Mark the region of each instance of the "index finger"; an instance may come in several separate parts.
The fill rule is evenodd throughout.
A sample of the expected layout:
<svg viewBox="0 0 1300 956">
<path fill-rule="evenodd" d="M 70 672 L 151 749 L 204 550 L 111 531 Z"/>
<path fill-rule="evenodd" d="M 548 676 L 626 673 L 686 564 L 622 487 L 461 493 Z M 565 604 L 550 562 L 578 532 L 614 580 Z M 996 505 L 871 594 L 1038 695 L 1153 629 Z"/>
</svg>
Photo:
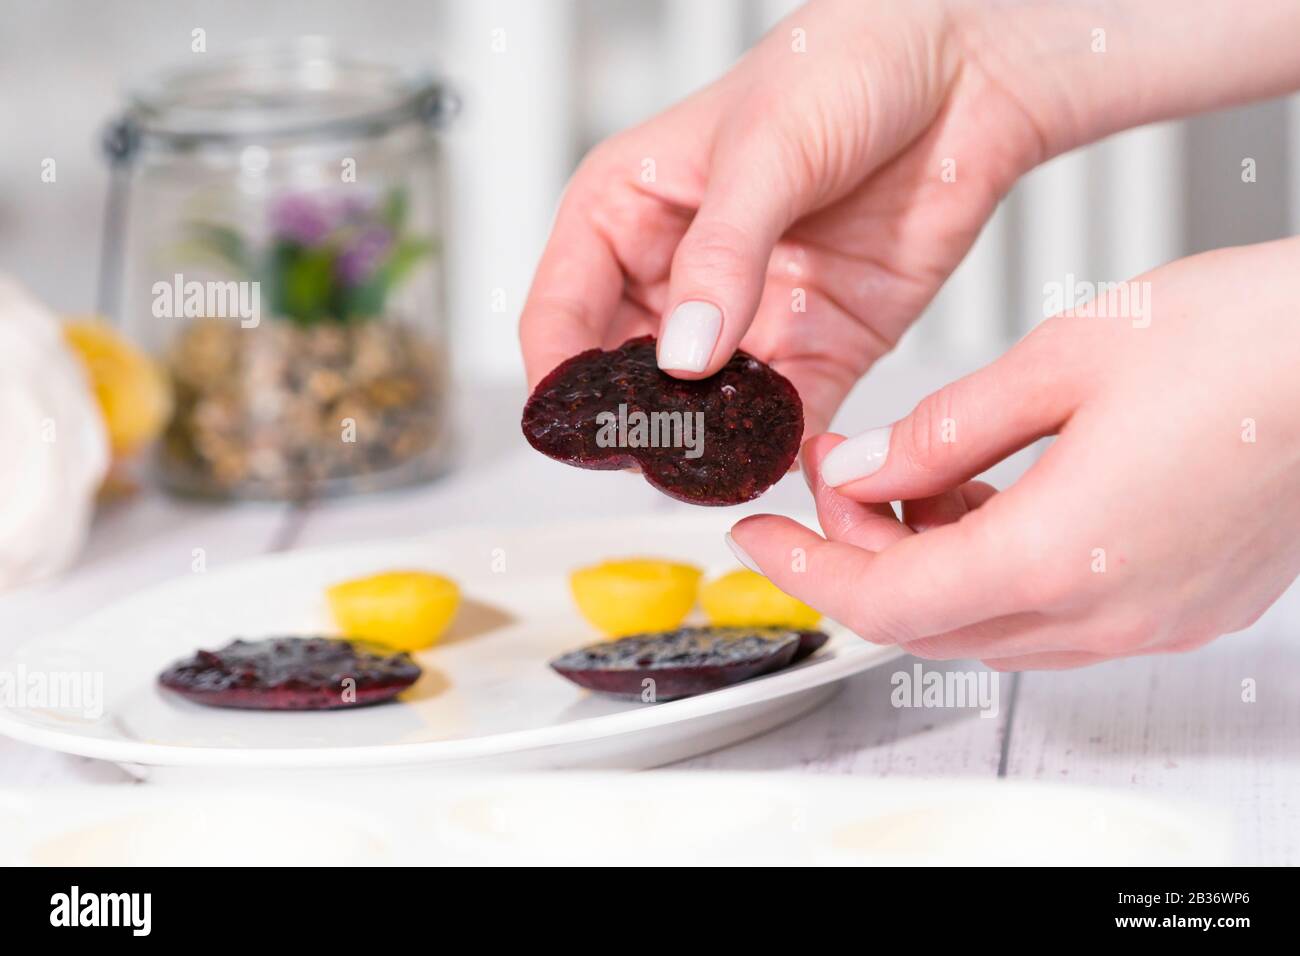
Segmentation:
<svg viewBox="0 0 1300 956">
<path fill-rule="evenodd" d="M 801 449 L 800 458 L 804 475 L 814 496 L 819 524 L 828 539 L 845 543 L 872 552 L 880 551 L 899 540 L 912 534 L 912 530 L 899 521 L 889 503 L 864 504 L 840 495 L 821 479 L 820 463 L 829 451 L 844 440 L 842 436 L 831 434 L 822 434 L 806 441 Z"/>
<path fill-rule="evenodd" d="M 614 250 L 591 221 L 582 205 L 567 196 L 561 206 L 534 278 L 520 319 L 519 334 L 530 389 L 562 360 L 601 344 L 601 330 L 612 320 L 624 291 L 625 277 Z"/>
<path fill-rule="evenodd" d="M 995 547 L 984 526 L 990 517 L 975 512 L 966 520 L 905 537 L 875 553 L 837 541 L 828 541 L 790 519 L 773 515 L 758 515 L 741 520 L 731 531 L 733 539 L 769 579 L 781 589 L 831 617 L 867 639 L 906 642 L 1025 610 L 1015 584 L 1026 574 L 1011 549 Z"/>
</svg>

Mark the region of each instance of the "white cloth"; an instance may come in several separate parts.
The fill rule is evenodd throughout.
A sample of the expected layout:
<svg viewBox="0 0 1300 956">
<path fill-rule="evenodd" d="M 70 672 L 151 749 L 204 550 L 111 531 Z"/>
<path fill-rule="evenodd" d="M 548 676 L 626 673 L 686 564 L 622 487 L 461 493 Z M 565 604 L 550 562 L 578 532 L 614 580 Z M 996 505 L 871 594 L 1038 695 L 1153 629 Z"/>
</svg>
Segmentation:
<svg viewBox="0 0 1300 956">
<path fill-rule="evenodd" d="M 53 574 L 69 565 L 82 545 L 93 511 L 95 496 L 111 461 L 103 419 L 81 364 L 66 345 L 58 319 L 14 280 L 0 275 L 0 591 Z"/>
</svg>

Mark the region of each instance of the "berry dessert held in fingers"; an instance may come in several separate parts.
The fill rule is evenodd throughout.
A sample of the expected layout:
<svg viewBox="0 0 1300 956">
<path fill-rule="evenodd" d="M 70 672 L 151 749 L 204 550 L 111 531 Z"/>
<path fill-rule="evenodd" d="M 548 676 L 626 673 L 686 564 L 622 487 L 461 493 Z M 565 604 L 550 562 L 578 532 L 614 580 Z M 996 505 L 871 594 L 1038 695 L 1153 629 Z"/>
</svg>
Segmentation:
<svg viewBox="0 0 1300 956">
<path fill-rule="evenodd" d="M 732 505 L 755 499 L 789 471 L 795 460 L 803 433 L 802 403 L 793 385 L 773 368 L 739 350 L 717 374 L 702 380 L 683 380 L 668 375 L 658 368 L 654 336 L 637 337 L 610 351 L 591 349 L 566 360 L 542 379 L 524 407 L 522 426 L 530 445 L 547 456 L 578 467 L 609 470 L 639 467 L 648 483 L 678 500 L 704 505 Z"/>
</svg>

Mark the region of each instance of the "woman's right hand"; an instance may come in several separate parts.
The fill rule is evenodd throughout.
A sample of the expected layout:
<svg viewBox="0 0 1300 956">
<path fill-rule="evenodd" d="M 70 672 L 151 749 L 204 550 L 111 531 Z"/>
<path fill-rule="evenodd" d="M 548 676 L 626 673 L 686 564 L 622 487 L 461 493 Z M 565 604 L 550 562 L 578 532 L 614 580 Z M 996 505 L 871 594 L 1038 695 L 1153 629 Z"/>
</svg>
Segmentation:
<svg viewBox="0 0 1300 956">
<path fill-rule="evenodd" d="M 1048 141 L 1029 113 L 973 51 L 994 35 L 989 6 L 936 0 L 819 0 L 792 14 L 718 82 L 650 121 L 602 143 L 586 158 L 567 190 L 522 317 L 521 336 L 531 386 L 563 359 L 590 347 L 610 348 L 637 334 L 658 333 L 660 367 L 681 378 L 703 378 L 719 369 L 739 345 L 791 378 L 806 403 L 808 434 L 824 429 L 849 388 L 905 332 L 965 253 L 999 200 L 1018 176 L 1044 157 Z"/>
</svg>

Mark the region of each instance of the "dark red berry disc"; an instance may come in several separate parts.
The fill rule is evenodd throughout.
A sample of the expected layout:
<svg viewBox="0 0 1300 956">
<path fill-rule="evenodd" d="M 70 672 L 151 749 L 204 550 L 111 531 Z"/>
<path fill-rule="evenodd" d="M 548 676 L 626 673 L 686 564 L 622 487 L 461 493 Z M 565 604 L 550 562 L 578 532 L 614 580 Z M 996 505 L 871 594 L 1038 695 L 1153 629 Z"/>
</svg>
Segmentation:
<svg viewBox="0 0 1300 956">
<path fill-rule="evenodd" d="M 800 642 L 792 663 L 796 663 L 810 656 L 826 644 L 830 636 L 824 632 L 815 630 L 802 630 L 797 632 Z"/>
<path fill-rule="evenodd" d="M 277 710 L 323 710 L 349 708 L 388 701 L 416 682 L 422 671 L 405 652 L 385 655 L 370 652 L 349 641 L 319 637 L 284 637 L 252 641 L 236 640 L 217 651 L 202 650 L 169 666 L 159 677 L 160 685 L 202 705 L 231 708 Z"/>
<path fill-rule="evenodd" d="M 529 444 L 547 456 L 577 467 L 608 470 L 639 467 L 648 482 L 673 498 L 700 505 L 732 505 L 755 499 L 788 472 L 798 452 L 803 432 L 802 402 L 792 384 L 769 366 L 746 353 L 738 351 L 718 373 L 706 379 L 689 381 L 669 376 L 657 367 L 655 337 L 644 335 L 608 352 L 592 348 L 561 363 L 540 382 L 524 407 L 522 427 Z"/>
<path fill-rule="evenodd" d="M 662 701 L 701 694 L 777 670 L 789 665 L 803 649 L 804 636 L 821 634 L 776 628 L 734 628 L 688 627 L 675 630 L 643 634 L 598 642 L 555 658 L 549 665 L 567 679 L 589 690 L 645 700 Z"/>
</svg>

